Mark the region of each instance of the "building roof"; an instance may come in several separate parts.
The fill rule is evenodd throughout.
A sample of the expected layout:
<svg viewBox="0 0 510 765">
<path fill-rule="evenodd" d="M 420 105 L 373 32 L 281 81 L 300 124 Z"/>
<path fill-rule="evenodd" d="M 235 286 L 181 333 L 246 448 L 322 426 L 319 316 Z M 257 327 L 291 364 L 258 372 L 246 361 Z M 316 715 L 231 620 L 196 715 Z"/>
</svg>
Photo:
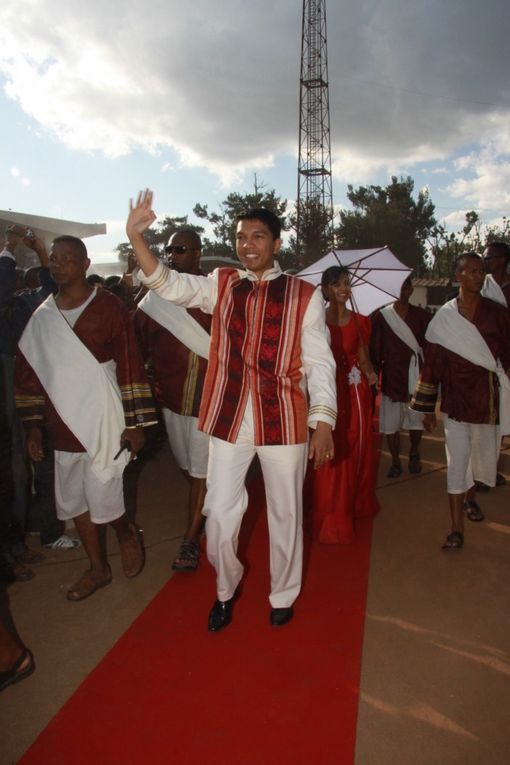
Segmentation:
<svg viewBox="0 0 510 765">
<path fill-rule="evenodd" d="M 446 287 L 451 284 L 451 280 L 446 277 L 442 278 L 417 278 L 412 280 L 413 287 Z"/>
</svg>

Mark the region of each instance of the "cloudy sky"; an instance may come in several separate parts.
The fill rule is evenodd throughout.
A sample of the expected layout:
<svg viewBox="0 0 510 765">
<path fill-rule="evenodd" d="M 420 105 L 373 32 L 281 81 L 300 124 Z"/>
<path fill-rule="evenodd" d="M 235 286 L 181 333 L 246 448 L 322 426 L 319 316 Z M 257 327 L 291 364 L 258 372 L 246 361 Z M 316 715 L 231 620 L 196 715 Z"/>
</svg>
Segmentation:
<svg viewBox="0 0 510 765">
<path fill-rule="evenodd" d="M 300 44 L 302 3 L 297 0 L 190 0 L 87 0 L 6 0 L 0 7 L 0 117 L 2 128 L 0 155 L 0 208 L 88 222 L 108 222 L 109 235 L 88 241 L 92 256 L 105 259 L 117 242 L 125 240 L 123 224 L 129 197 L 145 185 L 154 189 L 157 215 L 189 215 L 195 202 L 207 203 L 214 210 L 230 191 L 252 191 L 254 177 L 289 200 L 296 197 Z M 487 223 L 510 212 L 510 7 L 505 0 L 332 0 L 327 5 L 329 80 L 334 202 L 346 206 L 346 184 L 387 184 L 392 174 L 414 176 L 416 188 L 429 187 L 438 217 L 457 229 L 466 210 L 476 209 Z"/>
</svg>

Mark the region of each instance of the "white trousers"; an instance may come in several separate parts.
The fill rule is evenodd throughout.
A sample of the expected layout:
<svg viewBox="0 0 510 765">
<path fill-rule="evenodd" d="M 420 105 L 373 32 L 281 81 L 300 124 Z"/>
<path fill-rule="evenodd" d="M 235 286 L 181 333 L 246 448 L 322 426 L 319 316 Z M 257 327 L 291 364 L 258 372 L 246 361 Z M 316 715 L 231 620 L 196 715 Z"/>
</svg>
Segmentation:
<svg viewBox="0 0 510 765">
<path fill-rule="evenodd" d="M 469 490 L 473 485 L 475 480 L 482 482 L 489 486 L 495 486 L 497 466 L 501 439 L 498 426 L 487 424 L 474 424 L 457 421 L 444 416 L 445 447 L 447 459 L 447 491 L 451 494 L 460 494 Z"/>
<path fill-rule="evenodd" d="M 172 452 L 179 467 L 183 470 L 188 472 L 191 477 L 205 479 L 207 474 L 209 439 L 209 435 L 198 430 L 198 418 L 177 414 L 164 407 L 162 411 L 166 430 Z"/>
<path fill-rule="evenodd" d="M 399 402 L 395 402 L 383 393 L 381 399 L 379 415 L 379 432 L 385 434 L 394 434 L 402 430 L 419 430 L 423 431 L 423 414 L 414 411 L 409 408 L 409 403 Z"/>
<path fill-rule="evenodd" d="M 89 511 L 92 522 L 99 524 L 108 523 L 122 516 L 125 512 L 122 476 L 112 478 L 106 482 L 102 482 L 92 469 L 91 460 L 87 453 L 77 453 L 65 452 L 55 450 L 55 501 L 57 518 L 66 521 Z"/>
<path fill-rule="evenodd" d="M 207 556 L 217 573 L 217 597 L 222 602 L 232 597 L 243 575 L 244 568 L 237 556 L 238 538 L 242 519 L 248 504 L 245 480 L 248 469 L 255 455 L 259 457 L 265 486 L 270 544 L 270 564 L 271 590 L 269 598 L 272 608 L 290 607 L 297 597 L 301 589 L 303 545 L 302 524 L 302 491 L 307 459 L 308 444 L 273 446 L 254 446 L 251 406 L 248 402 L 237 442 L 233 444 L 214 437 L 210 440 L 207 492 L 203 512 L 206 517 Z"/>
</svg>

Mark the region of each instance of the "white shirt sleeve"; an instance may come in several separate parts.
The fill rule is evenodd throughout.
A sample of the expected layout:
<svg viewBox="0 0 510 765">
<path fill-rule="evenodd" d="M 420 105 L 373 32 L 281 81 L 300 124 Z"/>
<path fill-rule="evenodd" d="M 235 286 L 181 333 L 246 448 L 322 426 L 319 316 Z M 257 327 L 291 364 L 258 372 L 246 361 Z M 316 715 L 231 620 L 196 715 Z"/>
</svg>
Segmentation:
<svg viewBox="0 0 510 765">
<path fill-rule="evenodd" d="M 206 313 L 212 313 L 217 300 L 217 281 L 218 275 L 216 269 L 209 276 L 186 274 L 182 274 L 170 269 L 161 262 L 150 276 L 146 277 L 140 269 L 137 274 L 140 280 L 147 288 L 155 291 L 159 296 L 176 304 L 191 308 L 199 308 Z"/>
<path fill-rule="evenodd" d="M 0 252 L 0 257 L 6 257 L 11 259 L 15 261 L 13 262 L 16 262 L 16 258 L 15 257 L 9 250 L 5 249 Z"/>
<path fill-rule="evenodd" d="M 320 290 L 316 290 L 310 301 L 305 313 L 302 329 L 301 340 L 303 367 L 307 380 L 307 384 L 310 401 L 308 420 L 309 427 L 315 428 L 318 421 L 323 421 L 335 427 L 337 412 L 336 365 L 329 343 L 329 333 L 325 320 L 325 310 Z"/>
</svg>

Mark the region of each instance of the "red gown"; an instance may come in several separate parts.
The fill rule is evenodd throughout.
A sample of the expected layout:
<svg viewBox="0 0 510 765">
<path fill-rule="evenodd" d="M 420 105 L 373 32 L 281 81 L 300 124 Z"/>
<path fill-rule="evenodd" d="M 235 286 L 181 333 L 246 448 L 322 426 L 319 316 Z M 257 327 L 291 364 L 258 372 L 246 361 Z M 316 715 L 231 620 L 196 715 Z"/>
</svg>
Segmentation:
<svg viewBox="0 0 510 765">
<path fill-rule="evenodd" d="M 328 325 L 331 335 L 331 346 L 337 365 L 336 381 L 337 387 L 338 413 L 337 425 L 333 433 L 335 448 L 335 460 L 313 471 L 313 521 L 314 535 L 321 543 L 340 544 L 350 544 L 354 538 L 355 518 L 375 516 L 379 508 L 375 492 L 378 454 L 377 445 L 378 437 L 372 426 L 373 403 L 372 392 L 366 377 L 361 371 L 358 364 L 358 349 L 360 345 L 368 346 L 370 334 L 370 320 L 366 317 L 353 313 L 347 326 Z"/>
</svg>

